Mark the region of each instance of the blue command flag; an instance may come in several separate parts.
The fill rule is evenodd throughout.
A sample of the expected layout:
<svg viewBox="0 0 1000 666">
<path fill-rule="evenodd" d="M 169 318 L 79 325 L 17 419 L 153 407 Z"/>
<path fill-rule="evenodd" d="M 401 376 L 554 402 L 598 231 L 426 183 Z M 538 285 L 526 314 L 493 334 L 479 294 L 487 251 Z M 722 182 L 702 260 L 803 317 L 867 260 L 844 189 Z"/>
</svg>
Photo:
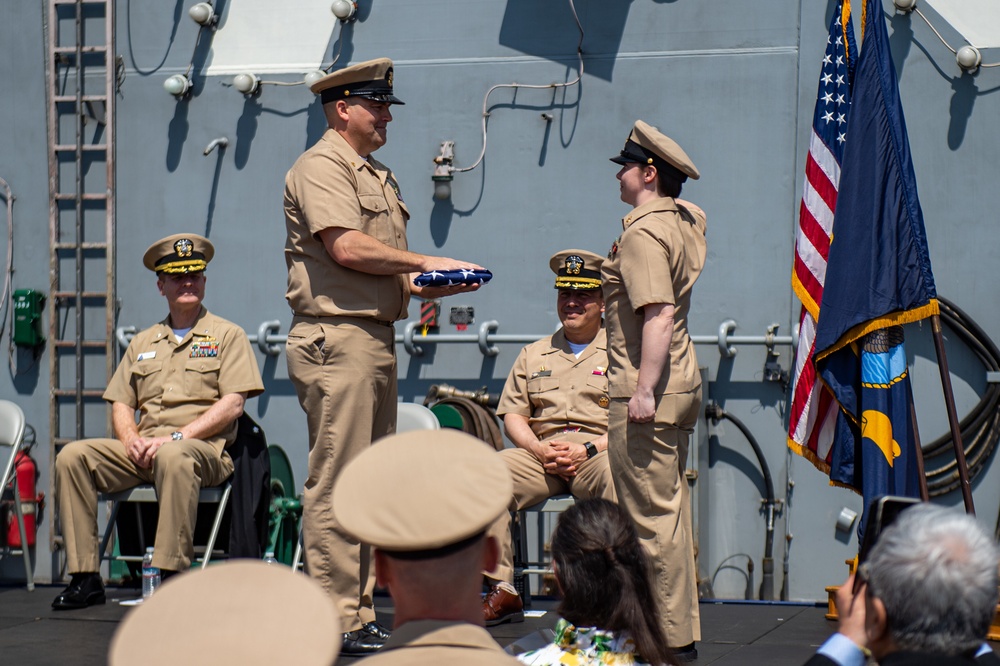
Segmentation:
<svg viewBox="0 0 1000 666">
<path fill-rule="evenodd" d="M 863 492 L 866 510 L 871 500 L 882 494 L 919 495 L 919 488 L 914 459 L 915 443 L 910 410 L 912 403 L 900 325 L 938 314 L 938 306 L 896 77 L 880 2 L 868 0 L 864 38 L 853 80 L 852 101 L 826 276 L 815 341 L 817 369 L 841 407 L 831 463 L 830 480 Z"/>
</svg>

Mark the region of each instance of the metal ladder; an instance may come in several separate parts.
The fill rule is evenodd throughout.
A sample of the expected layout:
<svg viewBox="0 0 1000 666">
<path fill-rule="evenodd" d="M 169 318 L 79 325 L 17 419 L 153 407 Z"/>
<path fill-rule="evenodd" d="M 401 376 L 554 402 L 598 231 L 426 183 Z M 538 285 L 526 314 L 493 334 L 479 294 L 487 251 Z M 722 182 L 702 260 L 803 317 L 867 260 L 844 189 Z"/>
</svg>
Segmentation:
<svg viewBox="0 0 1000 666">
<path fill-rule="evenodd" d="M 116 274 L 115 267 L 115 94 L 119 64 L 115 57 L 115 0 L 48 0 L 44 24 L 47 58 L 45 72 L 46 81 L 49 201 L 50 288 L 48 302 L 49 330 L 50 410 L 49 487 L 54 488 L 54 457 L 64 443 L 90 436 L 106 436 L 110 427 L 110 412 L 100 399 L 115 367 Z M 53 551 L 63 545 L 54 528 L 49 535 Z M 102 414 L 88 424 L 85 413 Z"/>
</svg>

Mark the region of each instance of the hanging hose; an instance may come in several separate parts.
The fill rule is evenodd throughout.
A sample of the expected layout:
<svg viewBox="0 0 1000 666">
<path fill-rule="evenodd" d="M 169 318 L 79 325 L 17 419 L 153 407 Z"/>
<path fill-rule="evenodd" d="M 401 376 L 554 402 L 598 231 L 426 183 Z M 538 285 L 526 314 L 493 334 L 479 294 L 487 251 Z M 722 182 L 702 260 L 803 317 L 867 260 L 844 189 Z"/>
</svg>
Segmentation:
<svg viewBox="0 0 1000 666">
<path fill-rule="evenodd" d="M 431 385 L 423 404 L 433 409 L 439 405 L 448 405 L 461 417 L 461 429 L 466 432 L 484 441 L 498 451 L 504 448 L 503 438 L 494 408 L 498 404 L 499 396 L 495 394 L 489 394 L 485 388 L 478 391 L 464 391 L 448 385 Z"/>
<path fill-rule="evenodd" d="M 982 472 L 1000 437 L 1000 384 L 989 382 L 981 399 L 961 421 L 959 427 L 967 461 L 970 480 L 974 479 Z M 947 299 L 939 297 L 940 317 L 966 346 L 970 348 L 984 366 L 987 372 L 1000 372 L 1000 351 L 990 338 L 968 315 Z M 923 446 L 925 460 L 940 456 L 947 456 L 948 462 L 926 473 L 930 497 L 940 496 L 960 488 L 960 482 L 950 431 L 937 439 Z M 1000 521 L 996 531 L 1000 537 Z"/>
<path fill-rule="evenodd" d="M 773 484 L 770 470 L 759 444 L 744 423 L 737 418 L 727 413 L 717 404 L 713 402 L 706 405 L 705 416 L 715 424 L 721 419 L 726 419 L 733 423 L 745 437 L 751 446 L 758 460 L 765 486 L 765 493 L 764 504 L 766 515 L 765 553 L 762 562 L 762 578 L 759 599 L 764 600 L 774 600 L 774 569 L 773 552 L 774 518 L 776 503 Z"/>
</svg>

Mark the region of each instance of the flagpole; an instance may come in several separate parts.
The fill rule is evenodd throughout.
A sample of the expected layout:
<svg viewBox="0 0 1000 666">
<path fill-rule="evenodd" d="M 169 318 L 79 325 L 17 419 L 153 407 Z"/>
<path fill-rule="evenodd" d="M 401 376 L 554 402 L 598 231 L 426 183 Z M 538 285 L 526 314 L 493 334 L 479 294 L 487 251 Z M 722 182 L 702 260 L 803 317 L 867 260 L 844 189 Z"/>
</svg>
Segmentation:
<svg viewBox="0 0 1000 666">
<path fill-rule="evenodd" d="M 921 441 L 920 440 L 914 403 L 911 397 L 909 402 L 911 423 L 913 430 L 915 450 L 915 463 L 917 467 L 921 500 L 925 502 L 929 502 L 929 492 L 925 470 L 924 460 Z"/>
<path fill-rule="evenodd" d="M 944 345 L 940 316 L 935 314 L 931 316 L 932 330 L 949 422 L 966 513 L 974 516 L 975 512 L 968 473 L 968 469 L 957 414 L 949 370 Z M 923 485 L 926 486 L 926 479 L 921 475 Z"/>
</svg>

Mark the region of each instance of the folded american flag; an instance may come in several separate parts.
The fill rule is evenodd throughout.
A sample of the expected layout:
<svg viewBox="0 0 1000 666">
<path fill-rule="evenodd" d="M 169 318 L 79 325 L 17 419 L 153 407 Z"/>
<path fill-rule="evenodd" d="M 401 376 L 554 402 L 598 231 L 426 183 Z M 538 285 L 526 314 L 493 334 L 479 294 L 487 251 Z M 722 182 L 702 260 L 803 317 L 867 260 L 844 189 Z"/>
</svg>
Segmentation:
<svg viewBox="0 0 1000 666">
<path fill-rule="evenodd" d="M 430 286 L 449 286 L 461 284 L 486 284 L 494 277 L 490 270 L 475 270 L 461 269 L 446 271 L 434 271 L 422 273 L 413 280 L 414 284 L 419 287 Z"/>
</svg>

